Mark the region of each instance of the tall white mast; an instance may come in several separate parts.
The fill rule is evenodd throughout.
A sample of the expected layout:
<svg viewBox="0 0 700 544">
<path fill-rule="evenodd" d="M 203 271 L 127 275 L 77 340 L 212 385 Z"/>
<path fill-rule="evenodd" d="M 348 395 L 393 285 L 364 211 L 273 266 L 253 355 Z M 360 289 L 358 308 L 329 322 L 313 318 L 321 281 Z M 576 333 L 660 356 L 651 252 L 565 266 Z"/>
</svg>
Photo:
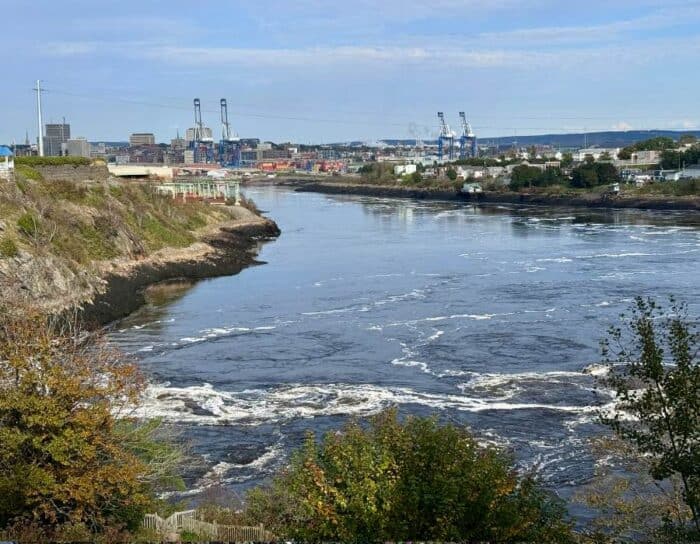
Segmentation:
<svg viewBox="0 0 700 544">
<path fill-rule="evenodd" d="M 41 95 L 40 80 L 36 80 L 37 102 L 38 128 L 38 148 L 39 156 L 44 157 L 43 134 L 43 123 L 42 118 L 41 99 Z"/>
</svg>

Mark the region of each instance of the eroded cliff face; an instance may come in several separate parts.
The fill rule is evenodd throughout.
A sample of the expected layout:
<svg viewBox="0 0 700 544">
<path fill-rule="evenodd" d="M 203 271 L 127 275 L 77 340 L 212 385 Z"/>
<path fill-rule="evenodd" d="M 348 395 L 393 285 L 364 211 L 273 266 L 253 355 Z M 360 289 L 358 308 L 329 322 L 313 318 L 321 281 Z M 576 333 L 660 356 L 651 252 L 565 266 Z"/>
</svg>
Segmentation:
<svg viewBox="0 0 700 544">
<path fill-rule="evenodd" d="M 123 181 L 97 175 L 83 182 L 45 174 L 46 166 L 40 172 L 19 173 L 14 181 L 0 181 L 0 302 L 38 304 L 48 312 L 64 312 L 78 307 L 90 321 L 103 323 L 122 316 L 137 308 L 143 301 L 142 290 L 151 283 L 178 277 L 198 278 L 233 273 L 254 262 L 260 241 L 280 234 L 273 222 L 239 206 L 211 205 L 197 202 L 182 204 L 155 193 L 148 183 Z"/>
</svg>

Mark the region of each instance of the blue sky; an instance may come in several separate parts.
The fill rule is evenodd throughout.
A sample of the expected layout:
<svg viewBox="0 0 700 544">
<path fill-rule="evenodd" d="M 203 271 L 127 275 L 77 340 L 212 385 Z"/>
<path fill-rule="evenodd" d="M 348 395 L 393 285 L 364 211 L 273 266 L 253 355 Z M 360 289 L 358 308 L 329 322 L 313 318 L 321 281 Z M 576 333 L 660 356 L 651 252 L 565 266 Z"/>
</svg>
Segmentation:
<svg viewBox="0 0 700 544">
<path fill-rule="evenodd" d="M 434 135 L 437 131 L 436 112 L 441 109 L 455 126 L 458 111 L 465 110 L 479 137 L 617 129 L 700 128 L 700 0 L 588 0 L 584 2 L 542 0 L 360 0 L 134 1 L 35 0 L 31 2 L 2 0 L 0 43 L 4 52 L 0 121 L 0 142 L 23 141 L 25 132 L 36 138 L 34 79 L 43 79 L 45 120 L 58 122 L 64 116 L 71 123 L 73 135 L 95 140 L 126 140 L 131 132 L 152 131 L 161 142 L 190 126 L 192 98 L 201 97 L 204 119 L 219 135 L 218 101 L 226 96 L 234 129 L 242 136 L 285 141 L 316 142 Z"/>
</svg>

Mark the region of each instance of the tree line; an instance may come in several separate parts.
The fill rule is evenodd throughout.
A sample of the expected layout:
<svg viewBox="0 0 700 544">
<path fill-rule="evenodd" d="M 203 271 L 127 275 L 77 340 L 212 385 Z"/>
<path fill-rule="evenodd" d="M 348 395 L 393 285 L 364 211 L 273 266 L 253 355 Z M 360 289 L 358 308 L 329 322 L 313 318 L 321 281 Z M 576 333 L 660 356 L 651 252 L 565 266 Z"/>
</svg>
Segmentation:
<svg viewBox="0 0 700 544">
<path fill-rule="evenodd" d="M 621 178 L 617 170 L 610 162 L 595 162 L 592 158 L 588 158 L 585 162 L 571 170 L 571 174 L 567 176 L 560 168 L 549 168 L 543 169 L 527 165 L 519 165 L 513 169 L 509 186 L 513 191 L 528 187 L 543 187 L 555 185 L 560 185 L 578 188 L 591 188 L 620 182 Z"/>
</svg>

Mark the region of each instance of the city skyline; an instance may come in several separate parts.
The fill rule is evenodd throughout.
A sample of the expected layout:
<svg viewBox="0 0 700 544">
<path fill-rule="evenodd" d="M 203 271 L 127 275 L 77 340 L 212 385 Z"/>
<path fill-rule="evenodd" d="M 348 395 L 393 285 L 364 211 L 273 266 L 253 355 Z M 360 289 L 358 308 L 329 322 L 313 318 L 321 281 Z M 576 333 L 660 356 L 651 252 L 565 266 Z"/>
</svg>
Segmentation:
<svg viewBox="0 0 700 544">
<path fill-rule="evenodd" d="M 447 0 L 432 2 L 385 0 L 378 5 L 362 0 L 349 4 L 328 5 L 317 0 L 300 0 L 295 3 L 267 0 L 251 5 L 239 2 L 195 8 L 184 2 L 138 4 L 131 1 L 102 5 L 99 13 L 82 0 L 60 5 L 41 0 L 31 12 L 19 5 L 6 6 L 3 19 L 9 24 L 0 41 L 7 52 L 3 89 L 10 107 L 3 113 L 0 142 L 23 141 L 26 130 L 34 142 L 37 131 L 33 81 L 40 77 L 47 91 L 44 97 L 44 123 L 70 121 L 75 132 L 93 141 L 125 140 L 133 132 L 154 132 L 158 141 L 167 141 L 192 126 L 191 99 L 201 97 L 205 123 L 219 136 L 218 100 L 228 98 L 232 127 L 240 136 L 306 143 L 389 138 L 435 137 L 437 129 L 436 111 L 445 111 L 449 122 L 456 126 L 458 111 L 465 110 L 479 137 L 633 129 L 697 129 L 700 121 L 694 90 L 700 76 L 691 69 L 700 49 L 700 1 L 621 1 L 611 5 L 595 0 L 577 11 L 549 0 L 499 0 L 487 3 Z"/>
</svg>

